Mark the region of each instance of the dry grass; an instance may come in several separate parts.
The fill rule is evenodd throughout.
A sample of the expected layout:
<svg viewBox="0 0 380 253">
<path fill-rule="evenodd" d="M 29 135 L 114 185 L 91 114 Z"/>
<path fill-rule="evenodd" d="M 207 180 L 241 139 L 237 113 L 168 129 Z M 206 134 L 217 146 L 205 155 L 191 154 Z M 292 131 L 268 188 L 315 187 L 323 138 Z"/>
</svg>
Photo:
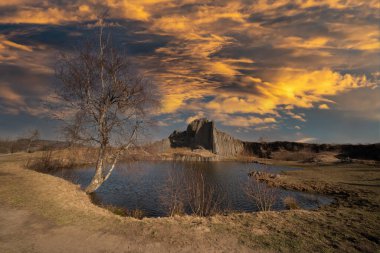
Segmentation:
<svg viewBox="0 0 380 253">
<path fill-rule="evenodd" d="M 33 159 L 29 159 L 25 164 L 25 168 L 31 169 L 40 172 L 45 173 L 49 173 L 62 169 L 71 169 L 75 167 L 75 164 L 73 160 L 65 159 L 54 158 L 53 156 L 53 152 L 51 151 L 42 152 L 42 153 L 40 157 L 34 157 Z"/>
<path fill-rule="evenodd" d="M 339 153 L 333 152 L 323 152 L 317 153 L 313 151 L 308 150 L 304 150 L 291 152 L 291 151 L 282 150 L 280 151 L 274 152 L 272 153 L 272 157 L 274 160 L 287 161 L 295 162 L 310 163 L 327 164 L 336 163 L 340 161 L 336 156 Z"/>
<path fill-rule="evenodd" d="M 101 207 L 106 209 L 117 215 L 124 217 L 131 217 L 137 219 L 143 219 L 145 216 L 145 214 L 143 210 L 138 209 L 134 209 L 130 210 L 125 208 L 118 207 L 110 205 L 102 205 Z"/>
<path fill-rule="evenodd" d="M 111 212 L 92 204 L 88 196 L 75 185 L 56 177 L 23 169 L 23 165 L 33 154 L 18 153 L 18 154 L 0 156 L 0 230 L 6 233 L 0 235 L 0 252 L 34 252 L 59 252 L 58 250 L 69 252 L 122 252 L 126 251 L 143 252 L 165 251 L 180 252 L 362 252 L 379 252 L 380 248 L 380 169 L 374 166 L 356 165 L 313 166 L 285 163 L 290 166 L 304 166 L 305 170 L 288 172 L 280 178 L 286 178 L 287 185 L 296 185 L 305 189 L 313 189 L 315 185 L 315 191 L 340 189 L 333 195 L 338 199 L 335 204 L 317 211 L 294 210 L 279 212 L 267 212 L 218 215 L 206 218 L 187 216 L 155 219 L 147 218 L 140 220 L 115 215 Z"/>
<path fill-rule="evenodd" d="M 317 159 L 317 153 L 310 151 L 305 150 L 292 152 L 290 151 L 282 150 L 284 151 L 274 152 L 272 155 L 273 159 L 288 161 L 301 161 L 299 162 L 308 161 L 313 161 Z"/>
</svg>

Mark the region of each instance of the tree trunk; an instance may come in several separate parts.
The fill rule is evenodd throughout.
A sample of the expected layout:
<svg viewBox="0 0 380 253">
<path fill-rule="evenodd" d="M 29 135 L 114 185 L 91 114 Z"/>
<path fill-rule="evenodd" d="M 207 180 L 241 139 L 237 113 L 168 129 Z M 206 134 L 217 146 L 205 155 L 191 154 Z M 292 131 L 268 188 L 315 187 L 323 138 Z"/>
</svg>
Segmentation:
<svg viewBox="0 0 380 253">
<path fill-rule="evenodd" d="M 86 187 L 85 192 L 88 193 L 92 193 L 98 189 L 104 181 L 103 168 L 105 156 L 105 147 L 102 145 L 100 148 L 97 161 L 95 174 L 92 179 L 89 185 Z"/>
<path fill-rule="evenodd" d="M 33 140 L 29 140 L 29 142 L 27 148 L 27 153 L 30 153 L 30 148 L 32 141 Z"/>
</svg>

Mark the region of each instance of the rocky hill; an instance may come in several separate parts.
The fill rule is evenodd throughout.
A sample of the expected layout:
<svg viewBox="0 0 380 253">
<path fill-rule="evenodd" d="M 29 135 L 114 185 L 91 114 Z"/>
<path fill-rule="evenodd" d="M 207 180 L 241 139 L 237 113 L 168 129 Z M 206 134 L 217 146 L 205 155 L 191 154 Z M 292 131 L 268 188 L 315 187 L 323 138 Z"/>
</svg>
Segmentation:
<svg viewBox="0 0 380 253">
<path fill-rule="evenodd" d="M 346 160 L 353 159 L 364 159 L 380 161 L 380 143 L 376 144 L 360 145 L 353 145 L 315 144 L 291 142 L 249 142 L 240 140 L 233 137 L 228 134 L 221 131 L 216 128 L 214 122 L 204 119 L 197 119 L 190 123 L 185 131 L 174 131 L 168 138 L 159 142 L 160 150 L 162 151 L 169 148 L 177 148 L 204 149 L 209 151 L 216 155 L 223 157 L 236 157 L 240 155 L 254 155 L 252 156 L 271 158 L 276 153 L 297 153 L 304 152 L 317 154 L 324 152 L 330 152 L 340 159 Z"/>
</svg>

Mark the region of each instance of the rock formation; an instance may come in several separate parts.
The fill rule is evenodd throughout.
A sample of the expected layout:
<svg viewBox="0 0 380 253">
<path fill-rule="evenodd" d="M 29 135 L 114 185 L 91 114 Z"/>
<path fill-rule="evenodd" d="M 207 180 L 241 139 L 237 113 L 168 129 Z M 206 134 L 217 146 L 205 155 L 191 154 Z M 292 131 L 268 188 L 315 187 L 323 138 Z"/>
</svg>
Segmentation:
<svg viewBox="0 0 380 253">
<path fill-rule="evenodd" d="M 189 124 L 186 130 L 182 132 L 174 131 L 169 137 L 170 142 L 172 147 L 189 147 L 193 149 L 202 148 L 210 151 L 217 155 L 226 156 L 235 156 L 239 154 L 243 151 L 244 147 L 243 142 L 234 138 L 226 133 L 222 132 L 215 128 L 214 122 L 206 119 L 196 119 Z"/>
<path fill-rule="evenodd" d="M 223 156 L 234 157 L 241 154 L 244 150 L 244 143 L 240 140 L 236 139 L 233 137 L 215 128 L 213 130 L 213 147 L 212 152 L 219 155 Z"/>
<path fill-rule="evenodd" d="M 346 144 L 348 145 L 318 144 L 313 144 L 281 141 L 273 142 L 248 142 L 237 139 L 221 131 L 216 128 L 214 122 L 203 118 L 194 120 L 190 123 L 185 131 L 174 131 L 168 138 L 161 141 L 159 146 L 165 149 L 170 146 L 171 148 L 184 147 L 193 149 L 204 149 L 222 157 L 235 157 L 241 154 L 250 155 L 266 158 L 270 158 L 272 153 L 285 151 L 294 152 L 306 151 L 311 153 L 330 152 L 336 153 L 340 160 L 348 160 L 346 158 L 375 160 L 380 161 L 380 144 L 356 145 Z"/>
</svg>

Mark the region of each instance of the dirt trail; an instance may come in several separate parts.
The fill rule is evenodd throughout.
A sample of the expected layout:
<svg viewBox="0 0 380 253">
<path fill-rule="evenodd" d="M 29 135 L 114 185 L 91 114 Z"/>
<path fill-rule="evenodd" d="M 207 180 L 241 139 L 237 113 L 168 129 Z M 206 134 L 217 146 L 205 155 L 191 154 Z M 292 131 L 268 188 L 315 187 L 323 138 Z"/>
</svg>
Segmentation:
<svg viewBox="0 0 380 253">
<path fill-rule="evenodd" d="M 6 208 L 0 208 L 0 252 L 49 252 L 53 253 L 58 252 L 131 252 L 138 252 L 142 251 L 153 252 L 166 252 L 168 248 L 167 245 L 157 242 L 141 244 L 137 244 L 135 240 L 130 240 L 125 236 L 115 235 L 98 231 L 91 231 L 82 229 L 77 226 L 58 226 L 54 225 L 43 218 L 35 215 L 28 211 Z"/>
</svg>

